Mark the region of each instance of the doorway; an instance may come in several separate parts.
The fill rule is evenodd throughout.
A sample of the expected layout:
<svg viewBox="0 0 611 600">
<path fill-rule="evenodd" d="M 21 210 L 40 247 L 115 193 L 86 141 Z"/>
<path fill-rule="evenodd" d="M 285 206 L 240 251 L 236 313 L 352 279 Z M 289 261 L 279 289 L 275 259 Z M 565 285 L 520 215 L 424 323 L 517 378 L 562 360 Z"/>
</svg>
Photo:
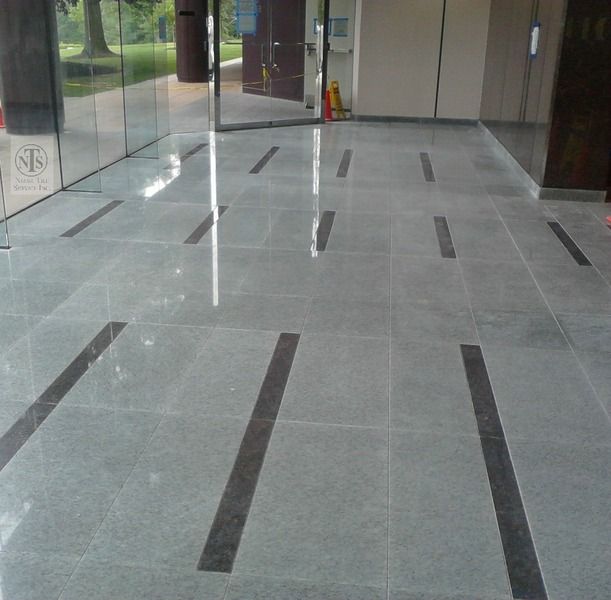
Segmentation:
<svg viewBox="0 0 611 600">
<path fill-rule="evenodd" d="M 214 80 L 210 88 L 211 118 L 217 130 L 227 130 L 302 124 L 322 123 L 323 94 L 326 86 L 328 31 L 322 25 L 328 21 L 329 0 L 239 0 L 229 5 L 221 0 L 214 0 L 213 12 L 214 30 L 213 34 L 214 56 L 221 57 L 229 41 L 236 46 L 236 58 L 229 61 L 214 60 Z"/>
</svg>

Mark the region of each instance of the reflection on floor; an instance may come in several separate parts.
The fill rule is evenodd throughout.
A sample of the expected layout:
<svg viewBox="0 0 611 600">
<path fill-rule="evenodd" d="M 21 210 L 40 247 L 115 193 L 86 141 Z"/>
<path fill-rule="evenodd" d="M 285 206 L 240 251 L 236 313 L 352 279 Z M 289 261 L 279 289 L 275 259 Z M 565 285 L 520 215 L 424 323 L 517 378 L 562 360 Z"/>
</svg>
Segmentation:
<svg viewBox="0 0 611 600">
<path fill-rule="evenodd" d="M 126 159 L 103 172 L 103 194 L 61 193 L 10 220 L 14 249 L 0 255 L 2 370 L 0 393 L 0 597 L 12 600 L 217 599 L 397 600 L 606 599 L 611 588 L 611 481 L 608 476 L 611 454 L 611 231 L 604 226 L 605 206 L 532 200 L 509 169 L 495 159 L 479 129 L 465 126 L 340 124 L 319 128 L 172 136 L 160 142 L 160 159 Z"/>
</svg>

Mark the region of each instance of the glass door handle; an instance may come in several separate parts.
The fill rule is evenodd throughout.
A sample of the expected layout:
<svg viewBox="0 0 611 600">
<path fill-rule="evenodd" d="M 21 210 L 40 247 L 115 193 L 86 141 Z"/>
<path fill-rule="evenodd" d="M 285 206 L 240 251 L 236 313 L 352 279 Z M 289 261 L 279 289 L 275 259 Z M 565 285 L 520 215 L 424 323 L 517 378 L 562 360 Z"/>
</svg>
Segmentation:
<svg viewBox="0 0 611 600">
<path fill-rule="evenodd" d="M 278 70 L 276 59 L 276 52 L 277 48 L 281 46 L 292 47 L 304 47 L 308 48 L 313 44 L 305 43 L 286 43 L 274 42 L 272 45 L 272 68 Z"/>
</svg>

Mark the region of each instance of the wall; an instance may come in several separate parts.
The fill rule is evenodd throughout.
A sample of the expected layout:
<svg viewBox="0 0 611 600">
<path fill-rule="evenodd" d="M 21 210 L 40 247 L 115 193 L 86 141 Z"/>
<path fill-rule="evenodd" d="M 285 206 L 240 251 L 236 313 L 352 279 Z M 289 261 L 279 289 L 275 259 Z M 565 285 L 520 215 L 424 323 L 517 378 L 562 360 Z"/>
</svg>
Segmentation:
<svg viewBox="0 0 611 600">
<path fill-rule="evenodd" d="M 610 110 L 611 102 L 611 2 L 607 0 L 492 0 L 488 45 L 481 111 L 481 120 L 539 185 L 546 188 L 603 191 L 608 187 L 611 136 Z M 537 57 L 529 57 L 531 27 L 534 21 L 541 22 L 541 36 Z"/>
<path fill-rule="evenodd" d="M 328 57 L 328 81 L 337 80 L 339 84 L 344 108 L 350 110 L 352 106 L 353 68 L 353 58 L 356 10 L 356 0 L 330 0 L 330 19 L 343 18 L 348 18 L 348 29 L 346 37 L 329 35 L 330 50 Z M 313 105 L 316 86 L 314 74 L 317 60 L 316 55 L 308 55 L 306 59 L 306 98 L 308 104 Z M 308 2 L 306 13 L 306 42 L 316 44 L 316 37 L 313 31 L 313 21 L 316 16 L 317 3 Z"/>
<path fill-rule="evenodd" d="M 490 0 L 374 0 L 359 0 L 360 34 L 357 38 L 358 65 L 356 69 L 354 111 L 358 115 L 398 117 L 434 117 L 478 119 L 479 114 L 486 48 Z"/>
<path fill-rule="evenodd" d="M 446 7 L 439 86 L 437 117 L 444 118 L 458 118 L 479 119 L 486 52 L 490 5 L 490 0 L 448 0 Z"/>
<path fill-rule="evenodd" d="M 554 188 L 573 188 L 589 190 L 607 190 L 610 169 L 611 125 L 611 6 L 610 0 L 569 0 L 564 40 L 560 60 L 550 136 L 547 166 L 544 179 L 544 186 Z"/>
<path fill-rule="evenodd" d="M 481 120 L 539 185 L 543 185 L 543 180 L 552 110 L 553 92 L 564 21 L 565 0 L 492 0 L 481 110 Z M 538 55 L 532 59 L 529 55 L 531 28 L 535 19 L 542 23 Z"/>
</svg>

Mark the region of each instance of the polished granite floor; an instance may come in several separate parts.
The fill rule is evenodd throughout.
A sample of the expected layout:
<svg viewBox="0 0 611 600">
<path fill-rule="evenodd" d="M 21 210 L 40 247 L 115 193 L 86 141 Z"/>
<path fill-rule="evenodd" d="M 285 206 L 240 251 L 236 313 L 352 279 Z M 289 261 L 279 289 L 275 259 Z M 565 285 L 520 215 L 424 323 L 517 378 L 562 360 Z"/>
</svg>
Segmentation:
<svg viewBox="0 0 611 600">
<path fill-rule="evenodd" d="M 103 194 L 61 193 L 10 220 L 13 250 L 0 254 L 0 597 L 4 600 L 474 600 L 608 600 L 611 587 L 611 231 L 605 226 L 606 206 L 533 200 L 476 127 L 421 124 L 347 124 L 166 138 L 138 158 L 126 159 L 103 171 Z"/>
</svg>

